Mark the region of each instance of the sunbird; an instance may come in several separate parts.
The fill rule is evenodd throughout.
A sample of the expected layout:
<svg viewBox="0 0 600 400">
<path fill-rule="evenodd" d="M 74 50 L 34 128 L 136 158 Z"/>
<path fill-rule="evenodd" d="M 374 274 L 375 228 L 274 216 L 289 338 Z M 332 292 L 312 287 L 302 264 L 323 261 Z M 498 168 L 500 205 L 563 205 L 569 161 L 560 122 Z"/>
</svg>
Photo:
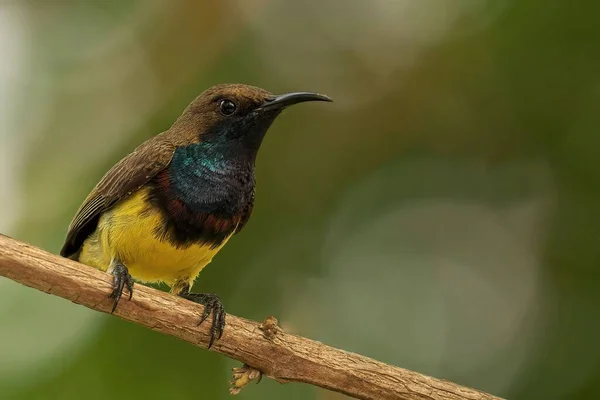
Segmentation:
<svg viewBox="0 0 600 400">
<path fill-rule="evenodd" d="M 252 213 L 255 194 L 255 163 L 257 154 L 266 132 L 277 117 L 287 106 L 310 101 L 332 101 L 327 95 L 311 92 L 298 92 L 276 95 L 260 88 L 243 84 L 221 84 L 207 89 L 192 101 L 170 128 L 146 141 L 110 169 L 86 198 L 69 225 L 61 255 L 107 272 L 113 275 L 112 299 L 114 312 L 126 287 L 132 298 L 134 280 L 141 282 L 163 282 L 171 286 L 169 292 L 205 306 L 199 325 L 212 313 L 209 348 L 221 337 L 225 326 L 225 309 L 220 299 L 215 293 L 194 293 L 190 291 L 197 276 L 232 236 L 243 229 Z"/>
</svg>

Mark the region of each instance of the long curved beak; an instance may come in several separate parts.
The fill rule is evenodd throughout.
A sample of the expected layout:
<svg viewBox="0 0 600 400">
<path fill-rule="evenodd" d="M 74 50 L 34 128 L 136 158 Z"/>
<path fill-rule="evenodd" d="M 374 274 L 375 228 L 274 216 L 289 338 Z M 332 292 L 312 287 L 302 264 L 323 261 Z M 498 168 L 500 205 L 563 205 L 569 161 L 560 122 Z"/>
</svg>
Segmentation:
<svg viewBox="0 0 600 400">
<path fill-rule="evenodd" d="M 326 95 L 312 92 L 294 92 L 285 94 L 273 96 L 265 101 L 264 105 L 259 108 L 261 110 L 268 111 L 275 110 L 279 110 L 292 105 L 304 102 L 315 101 L 319 101 L 332 102 L 332 99 L 327 96 Z"/>
</svg>

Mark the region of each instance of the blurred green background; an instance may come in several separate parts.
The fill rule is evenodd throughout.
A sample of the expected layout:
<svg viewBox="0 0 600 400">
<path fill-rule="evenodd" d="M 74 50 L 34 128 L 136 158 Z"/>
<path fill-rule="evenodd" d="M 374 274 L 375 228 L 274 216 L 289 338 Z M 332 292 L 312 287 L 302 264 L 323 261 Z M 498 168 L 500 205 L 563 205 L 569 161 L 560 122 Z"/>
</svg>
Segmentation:
<svg viewBox="0 0 600 400">
<path fill-rule="evenodd" d="M 295 106 L 278 119 L 265 139 L 257 164 L 257 195 L 255 212 L 244 232 L 234 238 L 199 277 L 194 290 L 218 292 L 230 313 L 259 320 L 276 314 L 284 329 L 388 362 L 514 399 L 594 399 L 600 382 L 600 267 L 600 133 L 600 3 L 527 0 L 343 0 L 114 1 L 0 0 L 0 231 L 57 253 L 76 208 L 106 170 L 145 139 L 167 128 L 196 95 L 215 83 L 245 82 L 275 91 L 314 90 L 330 95 L 336 103 Z M 240 364 L 177 340 L 0 279 L 0 399 L 227 399 L 231 368 Z M 282 385 L 267 380 L 242 390 L 239 399 L 339 399 L 343 397 L 301 384 Z"/>
</svg>

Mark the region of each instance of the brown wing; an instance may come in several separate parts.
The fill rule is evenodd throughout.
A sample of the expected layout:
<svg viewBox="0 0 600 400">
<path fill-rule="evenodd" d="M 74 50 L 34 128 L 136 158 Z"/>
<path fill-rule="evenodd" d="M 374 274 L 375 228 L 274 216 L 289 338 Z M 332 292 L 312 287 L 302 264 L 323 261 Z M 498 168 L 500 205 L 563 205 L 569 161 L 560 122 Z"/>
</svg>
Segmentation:
<svg viewBox="0 0 600 400">
<path fill-rule="evenodd" d="M 72 257 L 77 255 L 84 241 L 96 228 L 100 215 L 120 200 L 128 196 L 150 180 L 159 172 L 168 166 L 173 155 L 175 147 L 161 134 L 145 142 L 111 168 L 104 176 L 83 202 L 69 226 L 66 238 L 60 254 L 65 257 Z"/>
</svg>

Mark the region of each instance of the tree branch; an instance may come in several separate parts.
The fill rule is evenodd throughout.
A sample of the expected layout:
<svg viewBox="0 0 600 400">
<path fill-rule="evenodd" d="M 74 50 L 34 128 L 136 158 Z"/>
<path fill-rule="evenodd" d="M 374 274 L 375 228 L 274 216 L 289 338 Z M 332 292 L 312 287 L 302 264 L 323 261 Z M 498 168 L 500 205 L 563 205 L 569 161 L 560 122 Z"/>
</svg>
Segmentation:
<svg viewBox="0 0 600 400">
<path fill-rule="evenodd" d="M 264 325 L 228 314 L 227 325 L 221 339 L 216 341 L 211 350 L 237 360 L 260 371 L 266 376 L 281 382 L 304 382 L 361 399 L 448 400 L 494 400 L 499 398 L 476 390 L 393 366 L 356 354 L 333 348 L 316 341 L 285 333 L 278 329 L 274 318 L 266 321 Z M 0 234 L 0 275 L 36 289 L 58 296 L 98 311 L 110 312 L 112 302 L 106 297 L 111 290 L 111 277 L 104 272 L 58 256 Z M 178 338 L 199 346 L 206 347 L 209 331 L 209 323 L 196 326 L 203 307 L 173 295 L 137 284 L 131 302 L 124 295 L 115 314 L 121 318 Z M 238 370 L 237 380 L 244 383 L 256 376 L 256 372 L 242 379 Z"/>
</svg>

